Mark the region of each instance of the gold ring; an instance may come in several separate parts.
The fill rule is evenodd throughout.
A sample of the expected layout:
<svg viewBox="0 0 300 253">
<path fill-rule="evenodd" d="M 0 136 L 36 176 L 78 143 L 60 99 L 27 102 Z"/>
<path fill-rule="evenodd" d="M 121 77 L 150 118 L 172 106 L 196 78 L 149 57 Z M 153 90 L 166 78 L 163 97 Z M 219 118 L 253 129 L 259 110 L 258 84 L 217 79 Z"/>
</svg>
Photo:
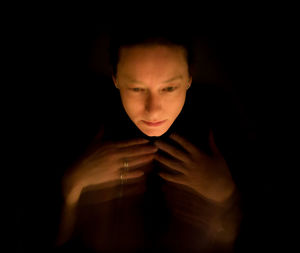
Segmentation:
<svg viewBox="0 0 300 253">
<path fill-rule="evenodd" d="M 126 174 L 128 171 L 128 169 L 129 165 L 127 160 L 124 160 L 123 164 L 123 168 L 121 170 L 120 177 L 122 186 L 124 184 L 124 180 L 126 184 L 127 181 Z"/>
<path fill-rule="evenodd" d="M 129 165 L 127 160 L 124 160 L 123 164 L 124 170 L 124 172 L 125 176 L 128 171 L 128 169 Z M 127 179 L 124 175 L 125 183 L 127 182 Z"/>
<path fill-rule="evenodd" d="M 123 165 L 123 166 L 126 172 L 128 169 L 129 165 L 127 160 L 124 160 Z"/>
</svg>

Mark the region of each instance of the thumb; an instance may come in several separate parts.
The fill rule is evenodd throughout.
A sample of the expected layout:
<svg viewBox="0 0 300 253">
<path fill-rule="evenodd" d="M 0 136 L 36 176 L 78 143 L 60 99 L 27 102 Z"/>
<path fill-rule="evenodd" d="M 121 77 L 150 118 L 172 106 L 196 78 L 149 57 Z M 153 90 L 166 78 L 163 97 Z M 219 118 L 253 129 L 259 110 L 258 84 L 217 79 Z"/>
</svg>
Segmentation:
<svg viewBox="0 0 300 253">
<path fill-rule="evenodd" d="M 210 129 L 209 134 L 209 145 L 214 155 L 219 155 L 223 156 L 222 155 L 220 151 L 215 142 L 214 134 L 212 130 L 213 129 Z"/>
</svg>

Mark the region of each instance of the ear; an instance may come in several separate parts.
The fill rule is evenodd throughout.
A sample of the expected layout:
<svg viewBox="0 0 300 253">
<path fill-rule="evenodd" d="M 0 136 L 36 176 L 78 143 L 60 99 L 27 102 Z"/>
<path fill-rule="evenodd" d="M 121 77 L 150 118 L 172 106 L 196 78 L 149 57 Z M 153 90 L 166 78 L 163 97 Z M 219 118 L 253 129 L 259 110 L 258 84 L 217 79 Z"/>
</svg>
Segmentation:
<svg viewBox="0 0 300 253">
<path fill-rule="evenodd" d="M 119 87 L 117 83 L 116 77 L 113 75 L 112 74 L 112 79 L 116 88 L 119 89 Z"/>
</svg>

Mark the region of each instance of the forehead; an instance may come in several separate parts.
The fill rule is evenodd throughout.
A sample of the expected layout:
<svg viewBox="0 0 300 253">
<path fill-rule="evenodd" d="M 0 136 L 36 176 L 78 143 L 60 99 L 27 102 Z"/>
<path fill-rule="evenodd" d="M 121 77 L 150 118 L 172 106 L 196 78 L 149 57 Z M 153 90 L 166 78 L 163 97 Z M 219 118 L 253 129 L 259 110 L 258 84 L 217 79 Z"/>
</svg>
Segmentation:
<svg viewBox="0 0 300 253">
<path fill-rule="evenodd" d="M 165 78 L 166 74 L 168 76 L 175 74 L 180 74 L 184 75 L 188 69 L 185 50 L 183 47 L 170 45 L 151 45 L 141 46 L 140 45 L 136 46 L 124 47 L 120 49 L 120 56 L 118 66 L 118 75 L 134 75 L 133 77 L 137 78 L 140 77 L 144 78 L 150 75 Z"/>
</svg>

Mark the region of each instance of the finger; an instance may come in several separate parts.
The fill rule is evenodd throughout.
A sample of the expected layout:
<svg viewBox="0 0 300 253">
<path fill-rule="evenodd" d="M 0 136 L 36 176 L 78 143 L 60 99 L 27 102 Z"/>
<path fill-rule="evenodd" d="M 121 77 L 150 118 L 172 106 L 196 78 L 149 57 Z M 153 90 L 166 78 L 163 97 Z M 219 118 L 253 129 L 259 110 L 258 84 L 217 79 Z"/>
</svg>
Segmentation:
<svg viewBox="0 0 300 253">
<path fill-rule="evenodd" d="M 144 172 L 140 170 L 135 170 L 137 171 L 129 171 L 123 174 L 124 178 L 124 180 L 131 179 L 133 179 L 141 177 L 144 175 Z"/>
<path fill-rule="evenodd" d="M 212 151 L 215 155 L 221 155 L 221 153 L 215 142 L 213 131 L 210 128 L 209 135 L 209 144 Z"/>
<path fill-rule="evenodd" d="M 158 148 L 164 151 L 177 159 L 181 161 L 186 162 L 188 161 L 188 157 L 187 154 L 178 149 L 171 145 L 162 141 L 156 141 L 155 144 Z"/>
<path fill-rule="evenodd" d="M 161 177 L 166 180 L 174 183 L 179 184 L 185 185 L 185 180 L 184 175 L 174 175 L 167 173 L 163 172 L 159 172 L 161 173 L 158 173 L 160 177 Z"/>
<path fill-rule="evenodd" d="M 115 143 L 114 142 L 114 147 L 118 148 L 122 148 L 136 145 L 144 144 L 149 142 L 149 140 L 141 138 L 137 138 L 139 139 L 128 140 Z"/>
<path fill-rule="evenodd" d="M 155 154 L 154 159 L 158 161 L 168 167 L 174 170 L 183 174 L 186 174 L 187 171 L 186 170 L 184 167 L 182 162 L 173 160 L 174 159 L 167 158 L 159 154 Z"/>
<path fill-rule="evenodd" d="M 128 161 L 128 166 L 129 170 L 134 168 L 139 167 L 146 164 L 150 162 L 154 159 L 154 154 L 149 154 L 141 156 L 140 156 L 129 159 L 126 159 L 127 163 Z M 121 162 L 120 168 L 122 168 L 124 165 L 124 158 Z"/>
<path fill-rule="evenodd" d="M 138 145 L 130 147 L 122 148 L 118 150 L 118 155 L 121 157 L 125 157 L 127 158 L 142 155 L 148 154 L 152 154 L 156 152 L 158 149 L 158 148 L 152 145 L 148 145 L 148 144 L 146 145 Z"/>
<path fill-rule="evenodd" d="M 197 152 L 197 148 L 192 144 L 184 138 L 178 135 L 179 134 L 172 134 L 171 133 L 170 138 L 174 140 L 180 144 L 184 149 L 190 153 L 194 153 Z"/>
</svg>

